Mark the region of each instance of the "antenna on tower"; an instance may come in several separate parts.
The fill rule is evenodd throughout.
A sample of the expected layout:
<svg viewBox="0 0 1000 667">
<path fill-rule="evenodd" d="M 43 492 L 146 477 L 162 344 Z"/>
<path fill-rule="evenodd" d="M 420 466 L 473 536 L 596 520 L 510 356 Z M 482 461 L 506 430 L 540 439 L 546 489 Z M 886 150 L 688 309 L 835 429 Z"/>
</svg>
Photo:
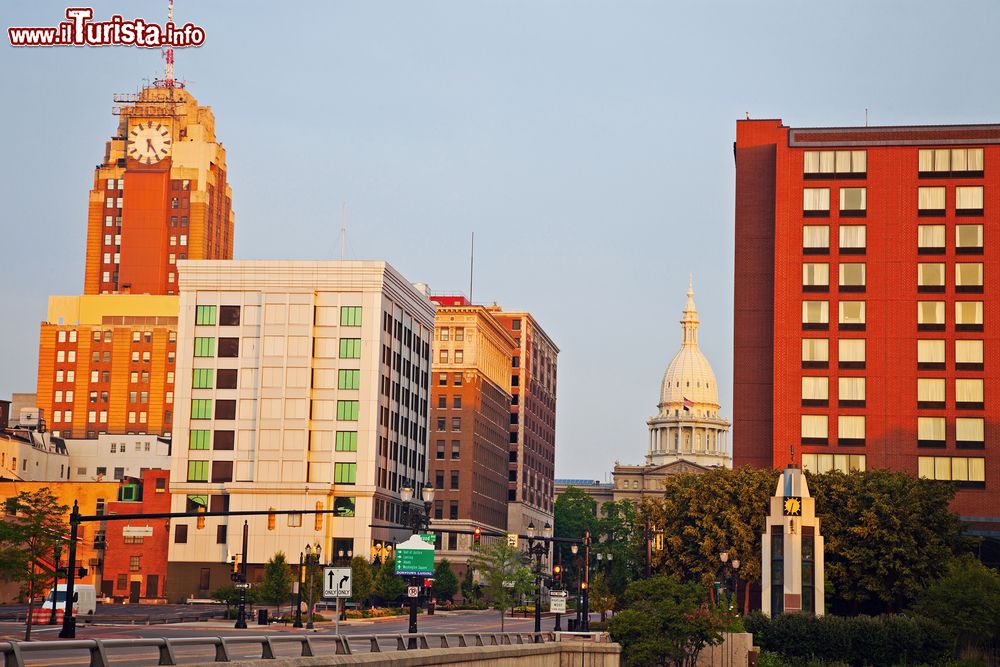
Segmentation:
<svg viewBox="0 0 1000 667">
<path fill-rule="evenodd" d="M 167 47 L 162 52 L 165 62 L 165 72 L 163 80 L 157 80 L 153 83 L 158 87 L 170 89 L 177 88 L 184 88 L 183 84 L 179 84 L 174 77 L 174 52 L 173 45 L 168 43 Z M 173 26 L 173 20 L 174 0 L 168 0 L 168 25 Z"/>
<path fill-rule="evenodd" d="M 469 297 L 469 301 L 472 302 L 473 300 L 473 288 L 474 266 L 474 232 L 473 230 L 471 239 L 470 258 L 470 278 Z"/>
<path fill-rule="evenodd" d="M 865 106 L 865 126 L 868 127 L 869 123 L 869 108 Z"/>
<path fill-rule="evenodd" d="M 341 233 L 341 260 L 345 260 L 346 244 L 346 233 L 347 211 L 346 201 L 342 203 L 342 212 Z"/>
</svg>

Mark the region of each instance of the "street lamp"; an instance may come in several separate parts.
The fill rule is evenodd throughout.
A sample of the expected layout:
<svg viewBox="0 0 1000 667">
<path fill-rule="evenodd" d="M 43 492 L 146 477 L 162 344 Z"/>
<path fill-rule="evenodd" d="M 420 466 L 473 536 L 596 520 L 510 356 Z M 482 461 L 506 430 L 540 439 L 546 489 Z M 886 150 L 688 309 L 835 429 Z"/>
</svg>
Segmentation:
<svg viewBox="0 0 1000 667">
<path fill-rule="evenodd" d="M 351 549 L 343 550 L 345 549 L 338 549 L 337 554 L 337 565 L 344 567 L 350 567 L 353 556 L 353 550 Z M 336 603 L 338 618 L 340 620 L 346 620 L 346 604 L 342 607 L 342 598 L 337 598 Z"/>
<path fill-rule="evenodd" d="M 536 528 L 531 521 L 527 527 L 528 540 L 528 553 L 535 558 L 535 582 L 536 588 L 534 633 L 541 633 L 541 563 L 543 556 L 547 556 L 549 549 L 549 542 L 552 536 L 552 528 L 550 524 L 546 522 L 543 529 L 543 536 L 536 544 L 535 535 Z M 540 640 L 536 634 L 536 641 Z"/>
<path fill-rule="evenodd" d="M 732 587 L 734 606 L 738 607 L 738 571 L 741 563 L 739 559 L 733 559 L 731 564 L 732 566 L 733 588 Z"/>
<path fill-rule="evenodd" d="M 293 628 L 303 628 L 301 609 L 302 601 L 302 590 L 304 585 L 305 573 L 303 566 L 303 553 L 300 551 L 298 575 L 295 583 L 296 601 L 295 621 L 293 623 Z"/>
<path fill-rule="evenodd" d="M 314 611 L 314 580 L 315 568 L 311 568 L 312 565 L 318 566 L 320 562 L 321 545 L 317 543 L 316 545 L 307 544 L 304 549 L 306 566 L 308 573 L 308 619 L 306 625 L 306 629 L 314 629 L 313 617 Z"/>
<path fill-rule="evenodd" d="M 400 489 L 400 495 L 403 502 L 403 513 L 401 520 L 403 525 L 410 528 L 415 534 L 424 528 L 429 529 L 431 508 L 433 504 L 435 489 L 429 485 L 422 488 L 423 508 L 413 508 L 411 502 L 414 496 L 414 491 L 412 487 L 404 487 Z M 417 634 L 417 615 L 418 597 L 410 597 L 410 604 L 408 633 Z M 413 576 L 410 583 L 418 587 L 418 592 L 423 588 L 418 577 Z M 410 637 L 408 644 L 411 648 L 416 648 L 416 637 Z"/>
</svg>

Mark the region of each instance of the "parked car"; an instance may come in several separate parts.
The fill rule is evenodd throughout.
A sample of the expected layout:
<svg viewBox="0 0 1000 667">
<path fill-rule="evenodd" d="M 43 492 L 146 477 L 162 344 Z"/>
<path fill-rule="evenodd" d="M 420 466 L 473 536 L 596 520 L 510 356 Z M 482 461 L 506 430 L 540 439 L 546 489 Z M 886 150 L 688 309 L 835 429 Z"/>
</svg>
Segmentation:
<svg viewBox="0 0 1000 667">
<path fill-rule="evenodd" d="M 75 615 L 91 615 L 95 613 L 97 600 L 95 587 L 90 584 L 76 584 L 74 588 L 73 605 Z M 52 609 L 54 601 L 58 610 L 63 609 L 66 601 L 66 584 L 58 584 L 55 590 L 50 590 L 42 605 L 42 609 Z"/>
</svg>

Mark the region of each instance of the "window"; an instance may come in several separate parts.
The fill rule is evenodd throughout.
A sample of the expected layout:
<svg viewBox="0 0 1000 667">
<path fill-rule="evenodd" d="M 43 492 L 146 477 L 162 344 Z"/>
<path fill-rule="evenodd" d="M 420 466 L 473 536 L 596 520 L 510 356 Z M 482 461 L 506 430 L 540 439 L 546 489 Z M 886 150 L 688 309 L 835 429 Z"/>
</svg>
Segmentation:
<svg viewBox="0 0 1000 667">
<path fill-rule="evenodd" d="M 925 339 L 917 341 L 917 355 L 918 369 L 923 370 L 943 370 L 945 367 L 945 340 Z"/>
<path fill-rule="evenodd" d="M 863 263 L 841 263 L 839 269 L 839 283 L 840 291 L 845 292 L 861 292 L 865 291 L 866 281 L 866 265 Z"/>
<path fill-rule="evenodd" d="M 449 363 L 449 351 L 445 349 L 439 350 L 439 363 Z"/>
<path fill-rule="evenodd" d="M 362 308 L 359 306 L 341 306 L 341 326 L 361 327 L 362 322 Z"/>
<path fill-rule="evenodd" d="M 853 415 L 840 415 L 838 418 L 838 445 L 844 445 L 848 446 L 863 445 L 865 438 L 865 417 Z"/>
<path fill-rule="evenodd" d="M 985 459 L 977 457 L 928 457 L 920 456 L 918 460 L 918 475 L 922 478 L 957 482 L 963 486 L 985 487 Z"/>
<path fill-rule="evenodd" d="M 358 433 L 355 431 L 338 431 L 336 434 L 336 451 L 355 452 L 357 451 L 357 439 Z"/>
<path fill-rule="evenodd" d="M 802 306 L 802 321 L 804 329 L 827 329 L 829 321 L 829 303 L 826 301 L 803 301 Z"/>
<path fill-rule="evenodd" d="M 196 325 L 216 325 L 216 306 L 196 306 Z"/>
<path fill-rule="evenodd" d="M 826 368 L 828 365 L 829 353 L 829 343 L 827 338 L 817 339 L 806 338 L 802 340 L 802 354 L 801 359 L 803 368 Z"/>
<path fill-rule="evenodd" d="M 917 314 L 918 330 L 925 331 L 942 331 L 945 329 L 944 308 L 944 301 L 921 301 L 917 303 L 918 310 Z"/>
<path fill-rule="evenodd" d="M 955 362 L 956 370 L 983 370 L 983 340 L 955 340 Z"/>
<path fill-rule="evenodd" d="M 456 470 L 452 470 L 450 473 L 450 490 L 459 490 L 460 480 L 460 473 Z"/>
<path fill-rule="evenodd" d="M 956 419 L 956 447 L 970 449 L 980 449 L 984 448 L 984 418 L 965 418 L 961 417 Z"/>
<path fill-rule="evenodd" d="M 829 381 L 827 377 L 816 377 L 804 376 L 801 380 L 801 397 L 802 405 L 807 406 L 824 406 L 828 405 L 828 389 Z"/>
<path fill-rule="evenodd" d="M 981 379 L 955 379 L 956 401 L 956 407 L 960 409 L 983 409 L 984 405 L 984 381 Z"/>
<path fill-rule="evenodd" d="M 208 482 L 208 471 L 209 461 L 203 461 L 189 460 L 188 465 L 187 482 Z"/>
<path fill-rule="evenodd" d="M 233 481 L 233 461 L 217 460 L 212 463 L 212 474 L 211 481 L 214 483 L 227 483 Z"/>
<path fill-rule="evenodd" d="M 866 188 L 840 188 L 839 194 L 840 200 L 840 213 L 841 217 L 861 217 L 865 215 L 866 211 Z"/>
<path fill-rule="evenodd" d="M 465 329 L 461 327 L 457 327 L 455 330 L 455 341 L 465 341 Z"/>
<path fill-rule="evenodd" d="M 213 441 L 213 450 L 233 450 L 235 442 L 235 432 L 231 430 L 218 430 L 214 432 Z"/>
<path fill-rule="evenodd" d="M 866 250 L 866 226 L 862 225 L 842 225 L 839 229 L 839 246 L 841 254 L 864 254 Z"/>
<path fill-rule="evenodd" d="M 212 389 L 213 369 L 193 369 L 193 380 L 192 387 L 196 389 L 202 388 L 205 389 Z"/>
<path fill-rule="evenodd" d="M 218 339 L 218 356 L 224 358 L 234 358 L 239 356 L 239 338 L 231 337 L 223 337 Z"/>
<path fill-rule="evenodd" d="M 825 263 L 803 263 L 803 277 L 802 279 L 803 291 L 808 292 L 824 292 L 828 291 L 829 283 L 829 264 Z"/>
<path fill-rule="evenodd" d="M 918 263 L 917 268 L 917 291 L 923 293 L 944 292 L 945 288 L 945 265 L 942 263 Z"/>
<path fill-rule="evenodd" d="M 356 484 L 356 463 L 339 463 L 335 463 L 335 483 L 346 484 Z"/>
<path fill-rule="evenodd" d="M 361 340 L 354 338 L 341 338 L 339 342 L 340 346 L 340 358 L 360 358 L 361 354 Z"/>
<path fill-rule="evenodd" d="M 227 540 L 227 525 L 223 524 L 217 525 L 216 544 L 226 544 Z"/>
<path fill-rule="evenodd" d="M 843 150 L 841 151 L 804 151 L 804 178 L 864 178 L 866 171 L 866 150 Z"/>
<path fill-rule="evenodd" d="M 943 216 L 946 208 L 945 200 L 945 196 L 946 187 L 918 187 L 918 215 L 923 216 Z"/>
<path fill-rule="evenodd" d="M 216 372 L 216 380 L 217 388 L 222 389 L 233 389 L 237 388 L 237 369 L 218 369 Z"/>
<path fill-rule="evenodd" d="M 453 401 L 452 405 L 453 409 L 462 409 L 462 399 L 461 395 L 453 395 Z"/>
<path fill-rule="evenodd" d="M 940 409 L 945 407 L 945 380 L 942 378 L 917 378 L 917 388 L 918 408 L 927 409 Z"/>
<path fill-rule="evenodd" d="M 955 188 L 956 194 L 956 215 L 963 216 L 978 216 L 983 214 L 983 186 L 959 186 Z"/>
<path fill-rule="evenodd" d="M 805 444 L 827 444 L 828 434 L 828 417 L 825 415 L 801 415 L 801 428 L 802 442 Z"/>
<path fill-rule="evenodd" d="M 462 349 L 457 349 L 454 353 L 454 361 L 457 365 L 464 362 L 464 353 Z"/>
<path fill-rule="evenodd" d="M 918 155 L 918 172 L 921 177 L 962 176 L 981 176 L 983 171 L 983 148 L 968 148 L 954 149 L 940 148 L 938 149 L 920 149 Z"/>
<path fill-rule="evenodd" d="M 188 535 L 188 526 L 184 524 L 175 524 L 175 529 L 174 542 L 177 544 L 186 544 Z"/>
<path fill-rule="evenodd" d="M 358 390 L 360 383 L 360 370 L 352 370 L 342 369 L 338 371 L 338 389 L 345 390 Z"/>
<path fill-rule="evenodd" d="M 458 501 L 449 501 L 449 519 L 455 520 L 458 519 Z"/>
<path fill-rule="evenodd" d="M 944 254 L 945 250 L 945 225 L 918 225 L 918 254 Z"/>
<path fill-rule="evenodd" d="M 842 330 L 864 330 L 865 326 L 865 301 L 841 301 L 839 304 L 839 328 Z"/>
<path fill-rule="evenodd" d="M 189 449 L 191 450 L 208 450 L 211 434 L 210 430 L 190 430 Z"/>
<path fill-rule="evenodd" d="M 194 357 L 214 357 L 215 353 L 215 339 L 210 337 L 196 337 L 194 341 Z"/>
<path fill-rule="evenodd" d="M 866 462 L 866 455 L 825 454 L 802 454 L 802 467 L 804 471 L 815 473 L 826 473 L 834 470 L 845 473 L 865 470 Z"/>
<path fill-rule="evenodd" d="M 866 381 L 864 377 L 840 377 L 838 381 L 838 405 L 842 407 L 864 407 L 866 402 Z"/>
<path fill-rule="evenodd" d="M 241 310 L 239 306 L 221 306 L 219 310 L 219 324 L 222 326 L 236 326 L 240 324 L 240 314 Z"/>
<path fill-rule="evenodd" d="M 236 400 L 230 400 L 216 399 L 215 418 L 219 420 L 231 420 L 236 418 Z"/>
<path fill-rule="evenodd" d="M 355 400 L 337 400 L 337 419 L 343 421 L 358 421 L 359 409 L 359 401 Z"/>
<path fill-rule="evenodd" d="M 803 227 L 803 254 L 828 254 L 829 250 L 829 226 L 823 225 L 807 225 Z"/>
<path fill-rule="evenodd" d="M 944 447 L 946 443 L 946 421 L 944 417 L 918 417 L 918 447 Z"/>
<path fill-rule="evenodd" d="M 452 440 L 451 445 L 451 459 L 456 460 L 460 458 L 461 446 L 460 441 L 456 440 Z"/>
<path fill-rule="evenodd" d="M 956 292 L 963 293 L 982 293 L 983 289 L 983 263 L 956 263 L 955 268 L 955 278 Z"/>
<path fill-rule="evenodd" d="M 830 205 L 830 192 L 829 188 L 805 188 L 803 191 L 803 214 L 808 217 L 821 216 L 828 216 Z"/>
<path fill-rule="evenodd" d="M 445 440 L 436 440 L 436 447 L 435 458 L 438 460 L 445 460 Z"/>
<path fill-rule="evenodd" d="M 191 419 L 212 419 L 212 399 L 192 399 L 191 406 Z"/>
<path fill-rule="evenodd" d="M 983 246 L 983 225 L 960 224 L 956 226 L 956 252 L 959 254 L 982 254 Z"/>
<path fill-rule="evenodd" d="M 957 331 L 983 331 L 983 301 L 957 301 L 955 304 L 955 322 Z"/>
<path fill-rule="evenodd" d="M 451 422 L 451 432 L 461 432 L 461 417 L 452 417 Z"/>
<path fill-rule="evenodd" d="M 463 375 L 461 372 L 453 373 L 453 386 L 462 386 L 463 382 Z M 514 384 L 516 387 L 516 382 Z"/>
</svg>

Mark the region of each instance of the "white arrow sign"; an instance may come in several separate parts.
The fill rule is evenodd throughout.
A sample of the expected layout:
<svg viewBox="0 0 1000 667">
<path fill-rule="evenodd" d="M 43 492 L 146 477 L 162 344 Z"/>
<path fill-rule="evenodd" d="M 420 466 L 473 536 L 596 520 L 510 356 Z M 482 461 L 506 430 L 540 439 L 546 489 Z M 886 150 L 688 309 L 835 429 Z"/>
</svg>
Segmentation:
<svg viewBox="0 0 1000 667">
<path fill-rule="evenodd" d="M 326 567 L 323 571 L 323 598 L 349 598 L 352 594 L 352 577 L 351 568 Z"/>
</svg>

